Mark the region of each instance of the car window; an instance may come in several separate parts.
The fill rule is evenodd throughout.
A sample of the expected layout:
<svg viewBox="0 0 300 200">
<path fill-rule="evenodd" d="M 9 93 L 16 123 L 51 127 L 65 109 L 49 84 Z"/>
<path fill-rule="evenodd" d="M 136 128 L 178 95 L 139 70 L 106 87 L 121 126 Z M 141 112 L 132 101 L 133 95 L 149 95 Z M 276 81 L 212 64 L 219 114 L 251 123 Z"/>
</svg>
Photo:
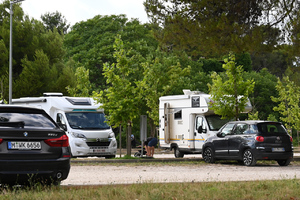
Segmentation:
<svg viewBox="0 0 300 200">
<path fill-rule="evenodd" d="M 249 129 L 247 124 L 237 124 L 235 130 L 234 129 L 234 134 L 241 135 L 241 134 L 245 134 L 248 129 Z"/>
<path fill-rule="evenodd" d="M 257 126 L 258 130 L 260 133 L 269 134 L 275 133 L 282 134 L 287 134 L 286 130 L 282 124 L 281 123 L 273 122 L 266 122 L 264 123 L 258 123 Z"/>
<path fill-rule="evenodd" d="M 43 114 L 31 113 L 0 113 L 0 128 L 15 127 L 19 126 L 20 127 L 42 128 L 55 128 L 56 126 L 51 120 L 44 115 Z"/>
<path fill-rule="evenodd" d="M 223 134 L 228 135 L 232 134 L 232 130 L 235 124 L 229 123 L 230 124 L 226 124 L 223 128 L 221 132 Z"/>
</svg>

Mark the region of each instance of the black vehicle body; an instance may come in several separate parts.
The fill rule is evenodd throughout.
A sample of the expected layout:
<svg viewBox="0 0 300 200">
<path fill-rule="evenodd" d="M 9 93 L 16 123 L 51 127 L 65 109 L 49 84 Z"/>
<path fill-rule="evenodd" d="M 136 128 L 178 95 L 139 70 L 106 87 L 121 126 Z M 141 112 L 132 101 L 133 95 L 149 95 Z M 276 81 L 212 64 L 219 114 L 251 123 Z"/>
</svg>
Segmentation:
<svg viewBox="0 0 300 200">
<path fill-rule="evenodd" d="M 211 163 L 218 159 L 226 159 L 242 161 L 247 166 L 255 165 L 257 160 L 276 160 L 279 165 L 285 166 L 289 164 L 293 157 L 293 152 L 292 139 L 284 127 L 280 122 L 258 121 L 252 120 L 254 121 L 239 121 L 229 122 L 222 127 L 215 136 L 208 138 L 203 145 L 203 159 L 207 162 Z"/>
<path fill-rule="evenodd" d="M 0 107 L 0 184 L 22 184 L 37 181 L 43 181 L 56 184 L 68 177 L 70 166 L 70 159 L 71 155 L 67 136 L 63 130 L 59 128 L 49 115 L 40 109 L 16 106 L 2 105 Z"/>
</svg>

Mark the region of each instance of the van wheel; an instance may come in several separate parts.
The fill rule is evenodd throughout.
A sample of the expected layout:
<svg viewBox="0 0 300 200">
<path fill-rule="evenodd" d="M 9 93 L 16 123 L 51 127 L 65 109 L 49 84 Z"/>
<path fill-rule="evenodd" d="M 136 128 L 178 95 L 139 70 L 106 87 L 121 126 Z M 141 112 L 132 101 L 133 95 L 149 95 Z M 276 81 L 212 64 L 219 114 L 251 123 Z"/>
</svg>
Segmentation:
<svg viewBox="0 0 300 200">
<path fill-rule="evenodd" d="M 277 160 L 277 163 L 281 166 L 288 166 L 290 164 L 291 160 L 290 157 L 289 159 L 283 160 Z"/>
<path fill-rule="evenodd" d="M 174 152 L 175 158 L 183 158 L 184 157 L 184 153 L 180 152 L 178 147 L 176 147 L 175 149 L 174 147 Z"/>
<path fill-rule="evenodd" d="M 215 161 L 214 154 L 213 150 L 209 147 L 205 148 L 202 156 L 203 158 L 206 163 L 214 163 Z"/>
<path fill-rule="evenodd" d="M 253 154 L 251 150 L 250 149 L 246 149 L 243 154 L 243 162 L 245 166 L 254 166 L 256 163 L 256 159 Z"/>
</svg>

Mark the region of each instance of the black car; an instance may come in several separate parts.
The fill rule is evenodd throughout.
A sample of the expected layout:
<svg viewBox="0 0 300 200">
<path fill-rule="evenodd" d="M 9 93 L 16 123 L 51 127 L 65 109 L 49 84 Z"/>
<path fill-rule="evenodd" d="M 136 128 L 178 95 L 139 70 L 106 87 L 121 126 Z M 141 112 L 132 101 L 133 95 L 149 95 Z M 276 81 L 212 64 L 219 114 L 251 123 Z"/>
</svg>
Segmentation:
<svg viewBox="0 0 300 200">
<path fill-rule="evenodd" d="M 293 155 L 292 137 L 287 132 L 281 122 L 259 121 L 235 121 L 233 122 L 229 122 L 222 127 L 216 135 L 207 139 L 204 144 L 202 156 L 205 162 L 212 163 L 217 159 L 226 159 L 242 161 L 244 165 L 249 166 L 255 165 L 257 160 L 276 160 L 280 166 L 287 166 L 292 161 Z"/>
<path fill-rule="evenodd" d="M 39 109 L 5 105 L 1 105 L 0 108 L 0 184 L 3 185 L 7 184 L 12 185 L 19 184 L 19 185 L 31 183 L 36 181 L 53 184 L 59 184 L 61 180 L 66 179 L 69 173 L 70 167 L 70 157 L 71 157 L 68 138 L 64 131 L 58 127 L 58 126 L 45 111 Z"/>
</svg>

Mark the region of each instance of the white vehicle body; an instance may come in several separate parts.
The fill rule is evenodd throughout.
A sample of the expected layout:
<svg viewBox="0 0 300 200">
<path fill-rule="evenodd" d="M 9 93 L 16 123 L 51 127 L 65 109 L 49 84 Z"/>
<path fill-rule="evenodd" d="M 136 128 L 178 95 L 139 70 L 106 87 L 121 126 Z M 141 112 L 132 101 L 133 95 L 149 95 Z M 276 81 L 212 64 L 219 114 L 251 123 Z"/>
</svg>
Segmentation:
<svg viewBox="0 0 300 200">
<path fill-rule="evenodd" d="M 202 93 L 197 91 L 184 90 L 184 95 L 176 95 L 160 97 L 159 102 L 159 143 L 161 148 L 173 150 L 175 157 L 182 157 L 186 154 L 202 153 L 202 146 L 207 138 L 216 134 L 217 132 L 228 120 L 222 120 L 220 116 L 216 115 L 209 107 L 210 97 L 212 95 Z M 251 103 L 248 102 L 244 112 L 249 112 L 252 108 Z"/>
<path fill-rule="evenodd" d="M 69 140 L 72 156 L 76 157 L 81 156 L 94 156 L 110 158 L 115 157 L 117 148 L 117 144 L 114 132 L 111 127 L 107 125 L 103 109 L 99 108 L 101 104 L 97 104 L 92 98 L 86 97 L 69 97 L 65 96 L 61 93 L 44 93 L 44 97 L 26 97 L 12 100 L 12 104 L 17 105 L 40 108 L 46 111 L 66 132 L 69 138 Z"/>
</svg>

